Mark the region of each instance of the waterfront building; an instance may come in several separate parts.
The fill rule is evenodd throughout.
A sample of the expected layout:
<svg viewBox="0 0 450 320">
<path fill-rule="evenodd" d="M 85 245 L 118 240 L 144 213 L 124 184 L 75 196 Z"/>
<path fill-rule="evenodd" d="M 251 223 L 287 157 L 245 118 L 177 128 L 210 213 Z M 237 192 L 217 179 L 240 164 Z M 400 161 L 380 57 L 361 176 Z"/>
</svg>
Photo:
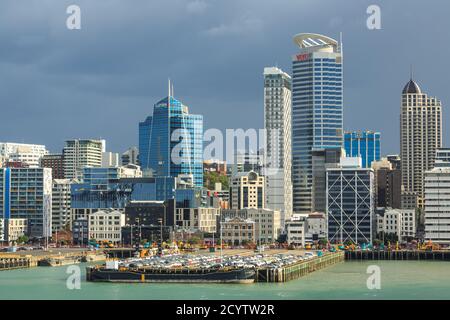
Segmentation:
<svg viewBox="0 0 450 320">
<path fill-rule="evenodd" d="M 265 177 L 259 175 L 253 171 L 245 172 L 239 173 L 231 178 L 230 191 L 230 209 L 256 208 L 265 208 Z"/>
<path fill-rule="evenodd" d="M 134 146 L 132 147 L 131 147 L 127 150 L 121 155 L 121 165 L 124 166 L 130 164 L 140 165 L 139 164 L 139 151 L 138 147 Z"/>
<path fill-rule="evenodd" d="M 401 114 L 400 116 L 401 124 L 400 128 L 401 132 L 401 139 L 400 141 L 401 149 L 402 182 L 405 192 L 416 192 L 419 197 L 419 205 L 422 206 L 424 177 L 425 171 L 429 170 L 433 168 L 437 149 L 442 147 L 442 110 L 441 101 L 434 97 L 430 97 L 420 89 L 417 83 L 411 79 L 405 86 L 402 92 Z"/>
<path fill-rule="evenodd" d="M 151 225 L 142 225 L 136 226 L 130 225 L 126 225 L 121 229 L 122 231 L 121 239 L 123 245 L 131 245 L 135 248 L 137 248 L 143 243 L 149 242 L 150 243 L 160 243 L 161 241 L 165 242 L 169 242 L 173 233 L 173 227 L 169 226 Z"/>
<path fill-rule="evenodd" d="M 222 210 L 221 215 L 217 220 L 218 226 L 219 224 L 218 230 L 220 230 L 220 225 L 221 221 L 222 221 L 236 217 L 238 217 L 245 220 L 249 220 L 255 222 L 255 236 L 258 243 L 274 243 L 278 239 L 282 227 L 281 222 L 281 215 L 280 211 L 270 209 L 258 208 L 248 208 L 246 209 L 236 209 Z"/>
<path fill-rule="evenodd" d="M 381 134 L 379 132 L 367 131 L 346 131 L 344 134 L 344 144 L 347 157 L 362 157 L 362 168 L 370 168 L 373 161 L 377 161 L 381 159 L 380 142 L 380 138 Z"/>
<path fill-rule="evenodd" d="M 52 186 L 52 231 L 55 232 L 66 229 L 70 228 L 71 208 L 71 185 L 72 181 L 68 179 L 53 179 Z"/>
<path fill-rule="evenodd" d="M 102 163 L 102 153 L 105 152 L 105 140 L 100 140 L 86 139 L 82 140 L 76 139 L 71 140 L 67 140 L 63 149 L 64 169 L 64 177 L 67 179 L 77 179 L 81 178 L 83 167 L 101 167 Z"/>
<path fill-rule="evenodd" d="M 313 188 L 312 155 L 313 149 L 341 148 L 343 144 L 343 60 L 342 43 L 323 35 L 317 34 L 302 33 L 294 36 L 294 42 L 299 46 L 300 50 L 293 58 L 292 87 L 292 170 L 293 192 L 293 211 L 299 213 L 308 213 L 312 211 L 313 203 Z"/>
<path fill-rule="evenodd" d="M 194 231 L 198 230 L 199 231 L 210 233 L 216 233 L 216 221 L 218 216 L 220 216 L 220 208 L 197 207 L 199 208 L 175 208 L 175 228 L 180 229 Z"/>
<path fill-rule="evenodd" d="M 450 167 L 439 167 L 425 172 L 425 184 L 424 188 L 425 196 L 424 210 L 425 222 L 425 239 L 440 244 L 450 244 Z"/>
<path fill-rule="evenodd" d="M 255 222 L 249 219 L 244 219 L 237 217 L 227 218 L 221 223 L 223 231 L 222 232 L 222 239 L 223 243 L 234 246 L 240 246 L 245 244 L 256 243 L 257 239 L 256 240 Z"/>
<path fill-rule="evenodd" d="M 16 241 L 21 237 L 27 234 L 27 225 L 28 227 L 27 219 L 11 219 L 5 220 L 7 219 L 0 218 L 0 242 L 5 241 L 3 242 L 12 243 Z"/>
<path fill-rule="evenodd" d="M 72 241 L 74 245 L 77 245 L 84 246 L 88 244 L 90 239 L 89 238 L 89 222 L 88 218 L 84 217 L 80 217 L 80 218 L 75 219 L 72 224 Z"/>
<path fill-rule="evenodd" d="M 41 158 L 48 153 L 45 145 L 29 144 L 18 143 L 4 142 L 0 142 L 0 156 L 4 161 L 21 162 L 26 164 L 32 167 L 39 167 Z"/>
<path fill-rule="evenodd" d="M 94 212 L 103 209 L 109 209 L 124 210 L 125 206 L 131 201 L 148 200 L 158 200 L 162 201 L 175 198 L 176 193 L 181 204 L 185 203 L 191 205 L 195 205 L 196 195 L 191 189 L 181 190 L 175 190 L 175 179 L 170 177 L 143 178 L 116 178 L 115 176 L 110 179 L 92 179 L 82 183 L 75 183 L 71 185 L 71 215 L 73 220 L 81 217 L 85 217 Z"/>
<path fill-rule="evenodd" d="M 372 162 L 372 169 L 374 169 L 375 183 L 375 202 L 377 207 L 388 207 L 392 208 L 397 209 L 401 208 L 401 172 L 400 168 L 394 169 L 391 161 L 386 158 L 382 158 L 381 160 Z"/>
<path fill-rule="evenodd" d="M 114 244 L 121 244 L 121 229 L 125 224 L 125 216 L 122 211 L 114 210 L 101 210 L 94 213 L 90 214 L 88 218 L 89 238 L 98 241 L 103 241 L 110 242 Z"/>
<path fill-rule="evenodd" d="M 312 243 L 321 239 L 327 239 L 327 223 L 325 214 L 321 212 L 315 212 L 308 214 L 306 221 L 307 221 L 306 228 L 305 233 L 306 231 L 305 241 Z"/>
<path fill-rule="evenodd" d="M 327 210 L 328 238 L 331 243 L 344 243 L 350 241 L 354 243 L 372 243 L 373 235 L 375 229 L 374 222 L 374 201 L 373 197 L 374 189 L 374 177 L 373 168 L 361 168 L 361 160 L 358 156 L 354 158 L 342 158 L 338 168 L 327 168 Z"/>
<path fill-rule="evenodd" d="M 299 246 L 304 247 L 306 242 L 307 220 L 308 214 L 293 214 L 290 220 L 286 221 L 286 241 L 288 245 Z"/>
<path fill-rule="evenodd" d="M 284 221 L 288 219 L 292 213 L 292 198 L 291 161 L 291 98 L 291 78 L 287 73 L 276 67 L 264 68 L 264 107 L 266 138 L 265 152 L 266 182 L 266 203 L 268 208 L 275 210 L 279 210 L 281 214 L 282 225 L 284 225 Z"/>
<path fill-rule="evenodd" d="M 312 171 L 313 175 L 312 196 L 312 205 L 313 211 L 320 212 L 326 212 L 326 172 L 327 168 L 337 167 L 339 163 L 341 157 L 344 156 L 345 152 L 342 148 L 333 148 L 325 149 L 316 149 L 312 150 Z"/>
<path fill-rule="evenodd" d="M 401 242 L 405 241 L 409 241 L 416 236 L 416 218 L 414 209 L 400 209 L 386 208 L 383 214 L 377 214 L 377 233 L 381 236 L 381 240 L 386 239 L 384 238 L 390 234 L 393 235 Z"/>
<path fill-rule="evenodd" d="M 125 207 L 125 225 L 141 226 L 140 225 L 148 226 L 152 225 L 159 226 L 162 224 L 164 226 L 174 226 L 175 207 L 175 203 L 174 199 L 163 201 L 147 201 L 143 200 L 135 201 L 130 201 Z"/>
<path fill-rule="evenodd" d="M 64 179 L 64 166 L 63 155 L 61 154 L 47 154 L 43 156 L 42 157 L 40 161 L 40 166 L 44 168 L 51 168 L 52 170 L 52 178 L 55 179 Z"/>
<path fill-rule="evenodd" d="M 0 168 L 0 217 L 6 220 L 13 219 L 27 219 L 27 235 L 30 237 L 36 237 L 51 236 L 51 232 L 52 188 L 52 182 L 51 169 L 47 168 Z"/>
<path fill-rule="evenodd" d="M 203 117 L 200 115 L 189 114 L 189 108 L 173 97 L 169 91 L 169 96 L 161 100 L 154 105 L 153 115 L 147 117 L 145 121 L 139 123 L 139 161 L 143 171 L 148 171 L 151 176 L 159 176 L 176 177 L 181 174 L 191 174 L 194 178 L 194 184 L 199 187 L 203 187 Z"/>
</svg>

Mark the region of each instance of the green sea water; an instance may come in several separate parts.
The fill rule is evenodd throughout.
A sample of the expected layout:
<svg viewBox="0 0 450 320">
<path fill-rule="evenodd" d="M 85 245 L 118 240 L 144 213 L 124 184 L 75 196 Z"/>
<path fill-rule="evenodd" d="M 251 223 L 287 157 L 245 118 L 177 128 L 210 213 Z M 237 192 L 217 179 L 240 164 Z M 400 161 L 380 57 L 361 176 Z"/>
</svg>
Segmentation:
<svg viewBox="0 0 450 320">
<path fill-rule="evenodd" d="M 44 267 L 7 271 L 0 271 L 0 299 L 105 299 L 109 300 L 118 299 L 168 299 L 172 300 L 203 299 L 216 299 L 220 300 L 235 299 L 384 299 L 450 299 L 450 263 L 433 261 L 373 261 L 371 262 L 345 262 L 310 274 L 300 279 L 284 283 L 226 284 L 139 284 L 90 283 L 85 281 L 85 265 L 81 263 L 82 276 L 81 289 L 69 290 L 66 285 L 68 274 L 66 274 L 67 267 Z M 366 272 L 369 265 L 379 265 L 381 272 L 381 289 L 368 289 L 366 283 L 369 276 Z"/>
</svg>

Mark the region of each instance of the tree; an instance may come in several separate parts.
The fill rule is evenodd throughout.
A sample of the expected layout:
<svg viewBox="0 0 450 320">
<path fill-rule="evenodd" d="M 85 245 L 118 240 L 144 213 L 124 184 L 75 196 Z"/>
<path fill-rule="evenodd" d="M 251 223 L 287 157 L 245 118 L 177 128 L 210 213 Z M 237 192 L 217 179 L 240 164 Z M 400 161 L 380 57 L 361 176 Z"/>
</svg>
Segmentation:
<svg viewBox="0 0 450 320">
<path fill-rule="evenodd" d="M 20 236 L 17 240 L 17 243 L 22 244 L 28 243 L 29 239 L 28 236 L 24 235 Z"/>
<path fill-rule="evenodd" d="M 204 186 L 210 190 L 214 190 L 215 188 L 215 183 L 220 182 L 222 185 L 222 189 L 226 191 L 229 187 L 229 183 L 228 178 L 226 175 L 222 175 L 216 172 L 209 172 L 209 171 L 204 173 Z"/>
</svg>

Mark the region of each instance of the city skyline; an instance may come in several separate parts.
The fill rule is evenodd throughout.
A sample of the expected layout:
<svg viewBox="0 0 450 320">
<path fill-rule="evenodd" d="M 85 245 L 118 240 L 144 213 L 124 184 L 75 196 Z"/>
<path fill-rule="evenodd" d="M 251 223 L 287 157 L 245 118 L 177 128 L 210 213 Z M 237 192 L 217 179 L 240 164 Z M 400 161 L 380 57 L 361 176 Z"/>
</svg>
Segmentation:
<svg viewBox="0 0 450 320">
<path fill-rule="evenodd" d="M 204 115 L 206 128 L 263 128 L 262 71 L 265 66 L 277 65 L 291 74 L 290 56 L 297 51 L 290 38 L 298 32 L 313 31 L 337 38 L 341 30 L 346 51 L 345 77 L 344 130 L 376 130 L 383 135 L 382 154 L 399 153 L 398 104 L 402 88 L 408 79 L 410 64 L 414 65 L 414 77 L 426 92 L 441 99 L 444 107 L 443 122 L 448 121 L 445 106 L 450 97 L 445 91 L 446 76 L 443 71 L 444 57 L 449 48 L 444 43 L 439 55 L 429 58 L 428 45 L 415 42 L 412 50 L 411 40 L 425 35 L 419 24 L 411 23 L 417 20 L 421 5 L 413 0 L 406 9 L 400 4 L 382 3 L 383 25 L 381 30 L 368 30 L 365 25 L 365 4 L 338 6 L 325 1 L 318 5 L 309 0 L 296 5 L 286 2 L 271 14 L 285 18 L 287 24 L 272 28 L 268 11 L 262 6 L 255 8 L 251 2 L 243 5 L 242 13 L 233 18 L 231 13 L 237 4 L 231 1 L 219 16 L 215 9 L 221 9 L 222 4 L 198 1 L 176 1 L 174 11 L 183 22 L 198 20 L 191 29 L 179 30 L 178 22 L 158 20 L 153 9 L 164 10 L 165 5 L 155 2 L 151 4 L 137 3 L 135 9 L 120 13 L 102 6 L 80 1 L 84 19 L 82 29 L 73 33 L 64 27 L 66 2 L 51 7 L 47 5 L 26 7 L 13 2 L 5 3 L 12 12 L 21 11 L 17 24 L 13 25 L 8 18 L 2 19 L 1 26 L 17 36 L 13 39 L 6 34 L 0 34 L 7 50 L 0 59 L 4 75 L 0 97 L 4 105 L 13 107 L 5 108 L 0 133 L 3 141 L 10 141 L 43 144 L 52 152 L 61 150 L 65 140 L 75 138 L 103 138 L 109 141 L 110 151 L 122 152 L 139 141 L 135 123 L 150 113 L 153 103 L 165 92 L 166 78 L 173 78 L 176 88 L 175 97 L 185 102 L 195 113 Z M 154 34 L 159 27 L 166 27 L 165 39 L 171 39 L 157 48 L 151 46 L 156 53 L 148 55 L 150 49 L 141 42 L 144 35 L 152 44 L 163 36 Z M 190 40 L 188 52 L 183 54 L 167 49 L 185 44 Z M 239 79 L 233 76 L 230 65 L 245 71 Z M 57 56 L 50 62 L 44 58 L 48 48 Z M 426 7 L 438 17 L 446 10 Z M 445 28 L 445 19 L 436 19 L 436 28 Z M 120 60 L 123 55 L 136 58 L 133 62 Z M 242 111 L 242 117 L 227 116 L 237 110 Z M 378 50 L 383 43 L 389 43 L 389 50 Z M 42 23 L 49 16 L 58 17 L 57 10 L 61 11 L 61 16 Z M 313 19 L 306 15 L 324 9 L 320 15 L 315 14 Z M 235 43 L 242 44 L 238 53 L 232 48 Z M 145 22 L 149 16 L 153 18 L 150 29 Z M 125 30 L 136 36 L 129 38 L 124 33 L 119 30 Z M 294 13 L 306 19 L 290 19 Z M 225 115 L 218 116 L 216 110 L 226 110 Z M 27 95 L 19 94 L 21 88 L 27 88 Z M 132 27 L 134 14 L 139 22 Z M 447 128 L 443 126 L 444 146 Z M 27 49 L 38 54 L 29 55 Z M 114 130 L 120 123 L 121 131 Z M 215 73 L 221 77 L 206 76 Z M 70 122 L 58 120 L 71 118 Z M 174 29 L 181 32 L 174 36 Z M 32 116 L 23 117 L 24 112 Z M 20 31 L 15 25 L 22 25 Z"/>
</svg>

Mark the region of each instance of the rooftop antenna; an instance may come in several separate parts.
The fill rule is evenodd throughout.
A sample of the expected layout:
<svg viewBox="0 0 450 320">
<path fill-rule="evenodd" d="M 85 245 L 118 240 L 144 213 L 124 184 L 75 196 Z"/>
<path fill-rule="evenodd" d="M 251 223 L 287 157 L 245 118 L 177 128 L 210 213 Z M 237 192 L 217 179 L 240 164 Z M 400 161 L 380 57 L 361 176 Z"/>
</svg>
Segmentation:
<svg viewBox="0 0 450 320">
<path fill-rule="evenodd" d="M 411 63 L 410 68 L 410 80 L 413 80 L 413 66 Z"/>
<path fill-rule="evenodd" d="M 174 92 L 173 81 L 171 87 L 171 92 L 172 96 L 174 96 Z"/>
<path fill-rule="evenodd" d="M 343 34 L 344 33 L 340 32 L 340 53 L 343 54 Z"/>
</svg>

